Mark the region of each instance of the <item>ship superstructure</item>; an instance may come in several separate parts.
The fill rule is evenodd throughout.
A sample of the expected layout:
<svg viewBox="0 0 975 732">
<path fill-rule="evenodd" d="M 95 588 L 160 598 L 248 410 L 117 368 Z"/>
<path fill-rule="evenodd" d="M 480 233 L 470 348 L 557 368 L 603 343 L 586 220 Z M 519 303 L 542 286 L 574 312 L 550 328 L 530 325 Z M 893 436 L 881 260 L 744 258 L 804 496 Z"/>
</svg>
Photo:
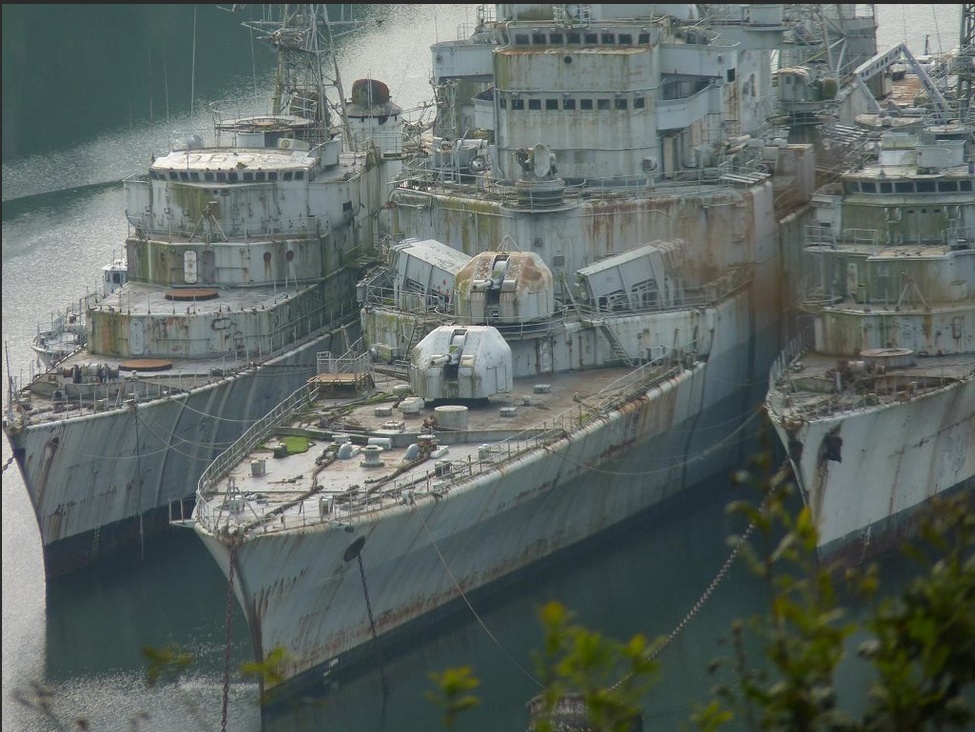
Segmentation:
<svg viewBox="0 0 975 732">
<path fill-rule="evenodd" d="M 36 514 L 49 579 L 128 548 L 169 527 L 170 501 L 193 494 L 198 477 L 207 464 L 242 431 L 315 373 L 316 352 L 330 346 L 333 331 L 355 319 L 354 293 L 362 262 L 373 256 L 379 233 L 376 215 L 385 199 L 388 180 L 398 171 L 402 117 L 382 83 L 366 79 L 355 83 L 349 104 L 357 116 L 346 120 L 329 109 L 332 80 L 321 69 L 329 54 L 331 24 L 323 6 L 279 6 L 254 26 L 278 53 L 279 73 L 272 103 L 266 112 L 241 111 L 239 101 L 213 104 L 214 139 L 205 142 L 201 134 L 175 134 L 169 152 L 153 157 L 147 171 L 123 181 L 129 232 L 125 243 L 126 283 L 110 294 L 88 299 L 78 321 L 84 323 L 83 347 L 11 393 L 4 428 Z"/>
<path fill-rule="evenodd" d="M 911 518 L 931 497 L 953 490 L 975 489 L 975 178 L 972 166 L 972 127 L 958 121 L 911 131 L 886 131 L 872 145 L 874 156 L 818 192 L 804 242 L 799 323 L 801 335 L 772 370 L 767 408 L 818 528 L 820 558 L 858 560 L 886 549 L 911 532 Z"/>
<path fill-rule="evenodd" d="M 393 188 L 386 211 L 395 240 L 358 286 L 363 347 L 345 353 L 337 348 L 321 359 L 319 373 L 214 462 L 201 479 L 191 524 L 225 573 L 244 610 L 258 660 L 284 650 L 278 683 L 264 679 L 264 691 L 277 693 L 374 659 L 373 643 L 386 644 L 461 601 L 666 500 L 694 481 L 727 470 L 744 457 L 739 439 L 762 400 L 769 366 L 778 351 L 782 239 L 800 231 L 799 214 L 815 186 L 812 146 L 791 144 L 768 124 L 775 109 L 772 58 L 788 28 L 781 9 L 753 6 L 717 29 L 692 6 L 501 5 L 483 13 L 471 34 L 432 46 L 437 119 L 429 136 L 407 145 L 413 156 Z"/>
</svg>

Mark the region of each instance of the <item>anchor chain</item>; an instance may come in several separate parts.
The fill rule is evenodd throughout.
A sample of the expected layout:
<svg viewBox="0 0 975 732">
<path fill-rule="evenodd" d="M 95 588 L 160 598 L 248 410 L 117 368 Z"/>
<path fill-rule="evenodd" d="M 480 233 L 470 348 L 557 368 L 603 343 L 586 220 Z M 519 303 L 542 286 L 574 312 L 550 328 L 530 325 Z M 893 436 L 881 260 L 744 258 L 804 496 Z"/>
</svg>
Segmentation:
<svg viewBox="0 0 975 732">
<path fill-rule="evenodd" d="M 9 466 L 13 463 L 15 457 L 11 456 L 6 462 L 3 466 L 2 472 L 5 472 Z"/>
<path fill-rule="evenodd" d="M 385 676 L 384 665 L 380 646 L 378 642 L 373 612 L 369 595 L 361 552 L 356 555 L 369 621 L 373 638 L 373 642 L 376 650 L 378 663 L 382 685 L 385 697 L 387 693 L 387 685 Z"/>
<path fill-rule="evenodd" d="M 222 708 L 221 731 L 226 732 L 227 726 L 230 676 L 232 630 L 234 591 L 233 590 L 235 565 L 237 556 L 238 542 L 236 537 L 231 541 L 228 576 L 228 585 L 226 609 L 226 628 L 223 690 L 222 695 Z"/>
<path fill-rule="evenodd" d="M 728 573 L 740 550 L 748 541 L 756 526 L 756 522 L 752 519 L 740 539 L 708 586 L 686 615 L 660 645 L 651 650 L 647 655 L 648 660 L 653 660 L 676 639 L 688 624 L 698 613 L 706 603 L 715 590 Z M 784 479 L 785 471 L 783 467 L 772 479 L 772 484 L 776 485 Z M 616 689 L 633 675 L 628 674 L 612 685 L 609 689 Z M 764 497 L 760 506 L 762 512 L 768 504 L 771 496 L 771 490 Z"/>
<path fill-rule="evenodd" d="M 676 639 L 694 617 L 698 614 L 730 569 L 740 549 L 747 541 L 755 526 L 756 522 L 752 521 L 743 534 L 740 542 L 736 545 L 706 589 L 685 616 L 664 640 L 661 644 L 652 649 L 647 655 L 648 660 L 655 660 L 662 651 Z M 623 677 L 609 688 L 615 690 L 633 675 L 629 674 Z"/>
</svg>

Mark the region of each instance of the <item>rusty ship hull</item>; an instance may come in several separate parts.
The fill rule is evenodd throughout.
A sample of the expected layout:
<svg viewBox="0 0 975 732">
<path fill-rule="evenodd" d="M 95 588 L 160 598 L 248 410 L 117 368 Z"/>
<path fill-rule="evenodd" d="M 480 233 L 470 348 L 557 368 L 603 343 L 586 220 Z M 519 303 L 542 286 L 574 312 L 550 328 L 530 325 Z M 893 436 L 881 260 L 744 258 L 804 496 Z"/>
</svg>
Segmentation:
<svg viewBox="0 0 975 732">
<path fill-rule="evenodd" d="M 287 407 L 269 415 L 261 430 L 241 441 L 254 447 L 211 467 L 209 490 L 200 491 L 191 524 L 228 578 L 244 612 L 257 657 L 266 659 L 282 648 L 281 684 L 263 684 L 265 702 L 284 698 L 322 683 L 322 674 L 352 673 L 375 662 L 379 650 L 457 610 L 469 595 L 486 592 L 670 499 L 689 486 L 741 464 L 762 391 L 747 387 L 752 344 L 732 340 L 716 343 L 708 360 L 667 357 L 632 370 L 620 367 L 563 373 L 544 377 L 516 379 L 514 395 L 464 409 L 465 428 L 423 428 L 424 419 L 459 408 L 454 402 L 424 404 L 418 412 L 387 383 L 379 383 L 366 402 L 308 386 Z M 744 292 L 715 308 L 715 318 L 741 317 L 750 300 Z M 293 454 L 273 447 L 290 434 L 309 440 L 309 451 Z M 322 459 L 337 443 L 349 440 L 357 448 L 350 459 Z M 431 439 L 436 447 L 411 463 L 406 451 Z M 382 465 L 368 466 L 365 456 L 370 444 L 382 445 Z M 331 407 L 343 413 L 337 424 L 321 421 Z M 405 424 L 389 429 L 389 414 Z"/>
<path fill-rule="evenodd" d="M 431 48 L 437 117 L 429 138 L 417 139 L 383 211 L 399 240 L 388 244 L 382 265 L 366 273 L 357 287 L 362 343 L 340 358 L 323 358 L 312 382 L 269 413 L 203 472 L 189 522 L 224 572 L 243 610 L 258 662 L 282 661 L 262 684 L 264 699 L 290 696 L 288 692 L 376 657 L 376 649 L 481 593 L 626 522 L 708 477 L 731 473 L 748 458 L 742 440 L 760 415 L 770 367 L 782 346 L 786 253 L 799 234 L 815 184 L 816 162 L 811 144 L 790 144 L 781 129 L 771 129 L 764 101 L 773 99 L 773 59 L 791 27 L 779 6 L 733 6 L 716 18 L 701 19 L 695 6 L 650 7 L 498 6 L 502 19 L 483 14 L 471 35 Z"/>
</svg>

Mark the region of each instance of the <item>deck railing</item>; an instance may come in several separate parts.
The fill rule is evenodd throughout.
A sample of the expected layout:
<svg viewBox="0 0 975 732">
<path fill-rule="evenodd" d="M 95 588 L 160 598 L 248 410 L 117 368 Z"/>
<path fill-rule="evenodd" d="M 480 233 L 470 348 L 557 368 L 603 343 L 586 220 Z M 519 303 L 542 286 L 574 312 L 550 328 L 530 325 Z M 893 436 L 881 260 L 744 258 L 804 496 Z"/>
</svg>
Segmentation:
<svg viewBox="0 0 975 732">
<path fill-rule="evenodd" d="M 298 390 L 247 431 L 242 437 L 205 470 L 199 482 L 194 517 L 200 525 L 215 533 L 238 529 L 268 533 L 333 522 L 352 521 L 358 515 L 412 502 L 426 495 L 443 495 L 462 482 L 495 469 L 497 465 L 549 446 L 601 418 L 608 411 L 654 385 L 675 377 L 693 364 L 698 343 L 691 342 L 634 369 L 588 398 L 580 399 L 576 405 L 535 427 L 481 445 L 476 458 L 471 454 L 464 460 L 442 461 L 421 475 L 378 483 L 366 489 L 353 488 L 341 494 L 324 496 L 319 485 L 295 496 L 283 505 L 298 508 L 297 512 L 271 509 L 260 515 L 253 507 L 243 516 L 241 498 L 230 489 L 218 491 L 217 486 L 248 453 L 269 437 L 286 416 L 313 402 L 314 390 L 307 386 Z M 316 497 L 325 502 L 319 510 L 305 511 L 305 504 Z"/>
</svg>

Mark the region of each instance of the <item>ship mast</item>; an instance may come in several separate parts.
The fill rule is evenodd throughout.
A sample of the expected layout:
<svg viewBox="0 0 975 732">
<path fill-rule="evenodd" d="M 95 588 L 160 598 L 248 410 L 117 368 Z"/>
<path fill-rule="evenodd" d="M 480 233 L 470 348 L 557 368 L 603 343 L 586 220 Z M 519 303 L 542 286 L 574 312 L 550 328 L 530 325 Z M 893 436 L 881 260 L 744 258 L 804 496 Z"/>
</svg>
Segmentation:
<svg viewBox="0 0 975 732">
<path fill-rule="evenodd" d="M 268 4 L 264 6 L 262 19 L 242 22 L 244 26 L 257 32 L 260 39 L 268 43 L 277 53 L 277 68 L 272 103 L 272 114 L 297 116 L 313 121 L 315 131 L 309 142 L 324 142 L 333 136 L 332 100 L 327 96 L 329 87 L 334 88 L 337 98 L 337 111 L 345 139 L 352 140 L 344 110 L 345 98 L 334 50 L 335 39 L 342 33 L 333 33 L 333 27 L 358 27 L 358 21 L 343 18 L 336 21 L 329 20 L 327 5 Z"/>
<path fill-rule="evenodd" d="M 972 118 L 975 114 L 973 92 L 973 79 L 975 79 L 975 3 L 962 4 L 961 12 L 959 53 L 955 60 L 955 68 L 957 76 L 957 96 L 960 121 L 964 123 L 975 122 Z"/>
</svg>

